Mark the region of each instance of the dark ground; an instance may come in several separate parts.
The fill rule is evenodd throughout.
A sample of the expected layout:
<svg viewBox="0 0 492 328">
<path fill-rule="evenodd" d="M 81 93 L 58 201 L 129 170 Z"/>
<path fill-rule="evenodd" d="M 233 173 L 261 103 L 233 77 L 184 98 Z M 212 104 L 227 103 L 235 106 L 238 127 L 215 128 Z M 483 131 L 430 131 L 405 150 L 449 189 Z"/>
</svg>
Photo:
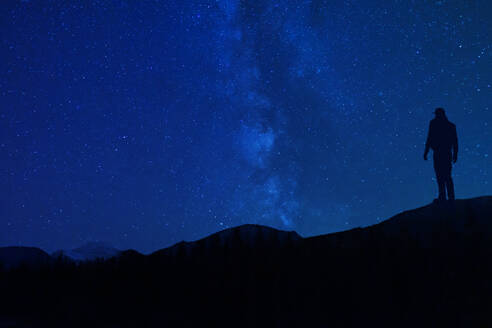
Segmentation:
<svg viewBox="0 0 492 328">
<path fill-rule="evenodd" d="M 182 243 L 146 256 L 129 250 L 112 259 L 78 264 L 62 258 L 2 269 L 0 273 L 0 327 L 291 327 L 492 327 L 490 312 L 492 308 L 492 196 L 465 200 L 457 200 L 455 205 L 431 205 L 405 212 L 377 225 L 361 229 L 303 239 L 293 232 L 285 232 L 259 226 L 248 225 L 220 232 L 194 243 Z"/>
</svg>

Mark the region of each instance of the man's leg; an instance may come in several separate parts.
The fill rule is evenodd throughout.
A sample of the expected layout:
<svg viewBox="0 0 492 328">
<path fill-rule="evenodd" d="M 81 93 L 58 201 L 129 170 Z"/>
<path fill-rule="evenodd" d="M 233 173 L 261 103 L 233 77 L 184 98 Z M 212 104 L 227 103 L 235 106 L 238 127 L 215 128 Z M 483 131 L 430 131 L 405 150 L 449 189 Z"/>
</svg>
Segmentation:
<svg viewBox="0 0 492 328">
<path fill-rule="evenodd" d="M 453 201 L 455 200 L 454 185 L 452 178 L 451 171 L 452 165 L 453 164 L 449 163 L 449 167 L 446 173 L 447 173 L 446 182 L 446 186 L 448 198 L 448 200 L 452 200 Z"/>
<path fill-rule="evenodd" d="M 436 178 L 438 186 L 438 193 L 439 191 L 438 200 L 440 202 L 446 201 L 446 182 L 448 167 L 446 159 L 445 153 L 434 151 L 433 154 L 433 161 Z"/>
<path fill-rule="evenodd" d="M 450 176 L 447 183 L 447 189 L 448 199 L 451 200 L 455 200 L 454 188 L 454 184 L 451 176 Z"/>
<path fill-rule="evenodd" d="M 437 183 L 438 185 L 438 193 L 439 191 L 438 200 L 441 201 L 445 201 L 446 199 L 446 190 L 445 177 L 440 167 L 438 166 L 436 166 L 435 170 Z"/>
</svg>

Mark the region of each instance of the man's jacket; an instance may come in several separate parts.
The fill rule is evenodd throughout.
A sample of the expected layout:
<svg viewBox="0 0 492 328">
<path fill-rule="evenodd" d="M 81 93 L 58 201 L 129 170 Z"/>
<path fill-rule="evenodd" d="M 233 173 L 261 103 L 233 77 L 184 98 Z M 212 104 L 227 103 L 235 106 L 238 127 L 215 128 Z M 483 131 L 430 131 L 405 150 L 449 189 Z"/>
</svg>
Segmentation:
<svg viewBox="0 0 492 328">
<path fill-rule="evenodd" d="M 429 147 L 435 152 L 443 152 L 447 153 L 453 150 L 454 154 L 457 154 L 458 148 L 458 142 L 457 138 L 456 125 L 447 120 L 447 118 L 433 118 L 430 123 L 425 149 L 429 149 Z"/>
</svg>

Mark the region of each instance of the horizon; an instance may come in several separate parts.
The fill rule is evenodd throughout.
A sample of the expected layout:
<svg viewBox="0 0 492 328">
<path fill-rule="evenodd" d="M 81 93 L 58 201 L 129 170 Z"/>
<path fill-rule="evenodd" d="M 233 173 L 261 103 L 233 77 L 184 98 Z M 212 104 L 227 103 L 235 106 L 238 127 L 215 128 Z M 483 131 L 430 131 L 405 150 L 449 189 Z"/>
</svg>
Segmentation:
<svg viewBox="0 0 492 328">
<path fill-rule="evenodd" d="M 318 235 L 303 236 L 294 230 L 284 230 L 265 225 L 250 223 L 246 223 L 235 226 L 225 228 L 193 240 L 182 240 L 167 246 L 144 252 L 139 252 L 140 254 L 147 255 L 151 255 L 152 253 L 174 247 L 182 243 L 191 243 L 198 242 L 223 232 L 249 226 L 255 226 L 261 228 L 265 228 L 284 233 L 289 233 L 294 232 L 302 239 L 313 238 L 351 231 L 355 229 L 361 229 L 370 228 L 378 225 L 381 223 L 394 219 L 399 216 L 431 206 L 436 206 L 436 208 L 443 210 L 450 208 L 448 204 L 442 204 L 440 205 L 433 202 L 416 208 L 402 210 L 401 212 L 397 213 L 390 217 L 372 224 L 365 226 L 352 227 L 347 229 Z M 51 252 L 36 246 L 28 245 L 14 245 L 0 246 L 0 248 L 18 247 L 37 248 L 45 252 L 51 256 L 61 251 L 76 251 L 88 246 L 101 246 L 107 248 L 113 249 L 119 252 L 132 251 L 137 251 L 134 249 L 119 249 L 105 241 L 88 241 L 72 249 L 58 249 Z M 477 197 L 465 198 L 457 198 L 455 202 L 467 201 L 488 198 L 492 198 L 492 195 L 482 195 Z"/>
<path fill-rule="evenodd" d="M 48 7 L 37 1 L 6 1 L 0 5 L 4 50 L 0 55 L 0 99 L 3 106 L 0 115 L 0 171 L 3 181 L 0 202 L 0 246 L 35 246 L 50 253 L 60 249 L 72 249 L 90 242 L 106 242 L 118 249 L 134 249 L 145 254 L 183 241 L 195 241 L 222 230 L 246 224 L 259 224 L 309 237 L 376 224 L 404 211 L 427 205 L 438 195 L 432 161 L 422 160 L 428 128 L 436 107 L 443 107 L 449 120 L 457 125 L 459 157 L 452 170 L 457 199 L 473 198 L 491 194 L 489 183 L 492 113 L 488 105 L 492 91 L 492 33 L 492 23 L 487 14 L 492 8 L 492 3 L 478 0 L 472 3 L 379 1 L 368 3 L 352 1 L 281 1 L 276 3 L 232 0 L 180 3 L 167 2 L 131 3 L 125 1 L 52 3 Z"/>
</svg>

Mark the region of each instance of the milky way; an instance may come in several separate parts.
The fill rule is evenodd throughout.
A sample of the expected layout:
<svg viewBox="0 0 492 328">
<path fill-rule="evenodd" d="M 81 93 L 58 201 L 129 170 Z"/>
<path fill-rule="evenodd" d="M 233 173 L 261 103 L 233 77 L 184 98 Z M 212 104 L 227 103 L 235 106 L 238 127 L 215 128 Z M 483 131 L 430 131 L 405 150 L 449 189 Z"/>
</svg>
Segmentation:
<svg viewBox="0 0 492 328">
<path fill-rule="evenodd" d="M 0 55 L 0 174 L 2 181 L 0 208 L 0 245 L 34 245 L 50 251 L 60 248 L 72 248 L 90 241 L 105 241 L 121 249 L 132 248 L 147 252 L 184 240 L 194 240 L 223 229 L 247 223 L 262 224 L 310 236 L 374 224 L 404 210 L 428 204 L 438 193 L 431 162 L 422 160 L 428 125 L 435 107 L 445 107 L 449 119 L 457 125 L 460 148 L 459 160 L 452 170 L 458 199 L 490 194 L 490 136 L 492 81 L 492 5 L 487 1 L 200 1 L 30 1 L 3 1 L 0 7 L 1 50 Z"/>
</svg>

